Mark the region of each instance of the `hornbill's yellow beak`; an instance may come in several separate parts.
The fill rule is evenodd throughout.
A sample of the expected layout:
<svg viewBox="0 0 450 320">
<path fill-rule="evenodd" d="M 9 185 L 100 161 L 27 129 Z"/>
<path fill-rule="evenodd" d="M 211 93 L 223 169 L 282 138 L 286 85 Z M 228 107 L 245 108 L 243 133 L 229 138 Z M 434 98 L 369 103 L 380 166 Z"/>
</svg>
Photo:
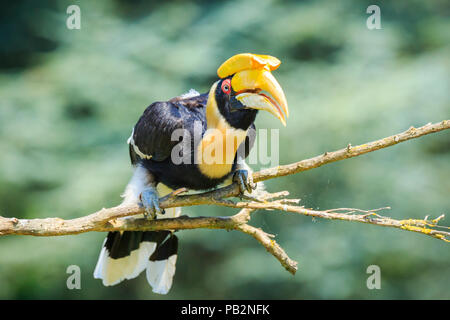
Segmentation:
<svg viewBox="0 0 450 320">
<path fill-rule="evenodd" d="M 242 103 L 245 107 L 250 108 L 268 111 L 280 120 L 285 127 L 286 125 L 286 119 L 289 115 L 288 105 L 283 91 L 276 79 L 272 75 L 271 71 L 277 69 L 281 63 L 277 58 L 266 55 L 260 55 L 246 53 L 236 55 L 230 58 L 221 65 L 217 71 L 219 77 L 224 78 L 233 75 L 231 79 L 231 85 L 235 94 L 236 99 Z M 267 92 L 270 96 L 264 93 Z"/>
</svg>

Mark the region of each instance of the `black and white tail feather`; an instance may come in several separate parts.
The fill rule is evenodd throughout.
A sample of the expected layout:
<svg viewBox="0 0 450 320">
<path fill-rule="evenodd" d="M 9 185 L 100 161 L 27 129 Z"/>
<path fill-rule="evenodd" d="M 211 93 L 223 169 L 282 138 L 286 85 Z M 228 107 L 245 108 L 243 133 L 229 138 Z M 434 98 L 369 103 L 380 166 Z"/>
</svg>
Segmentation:
<svg viewBox="0 0 450 320">
<path fill-rule="evenodd" d="M 178 238 L 169 230 L 159 231 L 133 232 L 128 231 L 122 232 L 109 232 L 107 237 L 104 242 L 94 273 L 94 278 L 101 279 L 105 286 L 110 286 L 118 284 L 122 281 L 135 278 L 145 270 L 148 283 L 152 288 L 153 292 L 160 294 L 167 294 L 171 288 L 175 272 L 178 246 Z M 135 168 L 133 176 L 127 186 L 123 195 L 124 199 L 121 205 L 128 205 L 140 203 L 139 197 L 143 189 L 148 186 L 150 177 L 148 171 L 138 164 Z M 165 210 L 164 218 L 174 218 L 179 216 L 181 212 L 181 208 L 170 208 Z M 159 196 L 164 196 L 172 191 L 162 184 L 158 184 L 157 189 Z"/>
<path fill-rule="evenodd" d="M 123 232 L 109 232 L 104 242 L 94 273 L 94 278 L 101 279 L 105 286 L 114 286 L 122 281 L 135 278 L 145 270 L 147 280 L 155 293 L 162 294 L 167 294 L 171 288 L 176 267 L 178 244 L 178 239 L 170 230 L 158 231 L 134 232 L 127 231 Z M 135 169 L 134 173 L 124 192 L 122 205 L 138 204 L 141 191 L 149 185 L 149 175 L 146 169 L 139 165 Z M 174 218 L 180 216 L 182 208 L 166 208 L 164 218 Z M 162 184 L 158 184 L 157 190 L 160 197 L 169 194 L 172 190 Z M 264 184 L 259 182 L 254 193 L 264 192 Z M 252 172 L 251 168 L 243 161 L 238 167 Z M 223 184 L 231 184 L 231 178 Z"/>
</svg>

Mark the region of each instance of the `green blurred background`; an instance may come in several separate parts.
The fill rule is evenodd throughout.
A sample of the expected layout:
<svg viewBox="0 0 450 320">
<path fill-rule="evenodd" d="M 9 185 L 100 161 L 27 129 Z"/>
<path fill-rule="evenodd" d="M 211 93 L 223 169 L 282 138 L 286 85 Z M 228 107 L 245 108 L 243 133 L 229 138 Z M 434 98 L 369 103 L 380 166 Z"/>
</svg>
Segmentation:
<svg viewBox="0 0 450 320">
<path fill-rule="evenodd" d="M 228 57 L 243 52 L 272 54 L 284 62 L 275 74 L 286 92 L 291 112 L 287 128 L 281 128 L 271 115 L 259 114 L 257 128 L 280 128 L 280 163 L 285 164 L 333 150 L 388 136 L 415 126 L 450 118 L 450 6 L 448 1 L 205 1 L 152 2 L 148 1 L 74 1 L 26 1 L 3 4 L 0 17 L 0 215 L 21 218 L 61 217 L 69 220 L 120 203 L 120 195 L 132 173 L 126 142 L 133 126 L 145 108 L 153 101 L 169 99 L 193 88 L 205 93 L 215 80 L 217 67 Z M 92 275 L 105 233 L 95 233 L 49 238 L 10 236 L 0 238 L 0 298 L 37 299 L 121 298 L 126 299 L 221 299 L 402 298 L 409 299 L 450 298 L 450 255 L 448 244 L 419 234 L 361 224 L 319 220 L 278 212 L 254 213 L 253 224 L 277 235 L 277 241 L 299 265 L 298 275 L 292 276 L 251 237 L 234 231 L 196 230 L 179 232 L 180 246 L 177 269 L 172 290 L 167 296 L 153 294 L 143 275 L 114 287 L 104 287 Z M 450 214 L 450 132 L 441 132 L 360 157 L 336 163 L 298 175 L 272 180 L 266 183 L 268 191 L 288 190 L 306 206 L 319 209 L 343 207 L 373 208 L 391 206 L 392 210 L 384 213 L 399 219 Z M 366 26 L 366 9 L 372 3 L 381 7 L 382 29 L 369 31 Z M 66 9 L 72 3 L 81 7 L 81 30 L 66 29 Z M 381 266 L 382 290 L 368 290 L 366 268 L 373 264 Z M 182 210 L 189 215 L 231 215 L 236 210 L 213 207 L 190 207 Z M 81 290 L 67 290 L 68 265 L 80 265 L 82 274 Z"/>
</svg>

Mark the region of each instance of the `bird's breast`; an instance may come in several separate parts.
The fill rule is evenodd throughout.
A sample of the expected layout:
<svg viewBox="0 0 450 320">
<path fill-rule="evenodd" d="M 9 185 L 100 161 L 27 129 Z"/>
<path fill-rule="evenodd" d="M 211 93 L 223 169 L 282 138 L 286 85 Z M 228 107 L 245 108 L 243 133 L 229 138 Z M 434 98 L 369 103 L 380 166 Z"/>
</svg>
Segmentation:
<svg viewBox="0 0 450 320">
<path fill-rule="evenodd" d="M 197 147 L 197 151 L 196 162 L 200 172 L 208 178 L 216 179 L 221 178 L 227 175 L 231 172 L 235 158 L 237 150 L 240 145 L 245 139 L 247 134 L 246 130 L 232 128 L 225 123 L 221 123 L 215 128 L 210 128 L 206 130 L 200 142 Z"/>
</svg>

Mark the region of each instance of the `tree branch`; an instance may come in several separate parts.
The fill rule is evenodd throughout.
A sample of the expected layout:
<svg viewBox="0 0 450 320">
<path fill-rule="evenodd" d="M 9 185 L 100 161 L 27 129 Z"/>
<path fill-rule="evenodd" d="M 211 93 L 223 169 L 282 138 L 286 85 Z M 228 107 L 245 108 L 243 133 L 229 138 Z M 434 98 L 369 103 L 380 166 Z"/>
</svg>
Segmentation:
<svg viewBox="0 0 450 320">
<path fill-rule="evenodd" d="M 384 148 L 429 134 L 445 130 L 450 128 L 450 120 L 446 120 L 433 124 L 430 123 L 424 126 L 417 128 L 411 127 L 407 130 L 398 134 L 364 144 L 352 147 L 349 143 L 347 147 L 333 152 L 325 152 L 324 154 L 308 159 L 303 160 L 295 163 L 262 170 L 253 175 L 253 178 L 255 182 L 266 180 L 277 177 L 294 174 L 316 168 L 326 164 L 358 156 Z"/>
<path fill-rule="evenodd" d="M 450 228 L 437 225 L 444 215 L 432 220 L 427 217 L 421 220 L 415 219 L 397 220 L 379 215 L 375 212 L 386 208 L 367 210 L 347 208 L 332 209 L 323 211 L 314 210 L 295 205 L 300 200 L 284 198 L 290 193 L 285 191 L 272 194 L 266 193 L 255 196 L 244 196 L 248 201 L 233 202 L 227 198 L 240 196 L 239 188 L 235 183 L 228 186 L 211 191 L 190 195 L 179 195 L 183 190 L 176 191 L 160 199 L 160 207 L 164 208 L 200 205 L 216 205 L 242 209 L 239 213 L 232 216 L 220 217 L 192 217 L 182 216 L 177 218 L 152 220 L 134 218 L 118 219 L 143 213 L 143 208 L 139 206 L 119 206 L 107 209 L 103 209 L 87 216 L 69 220 L 65 220 L 58 218 L 34 219 L 21 219 L 0 217 L 0 235 L 11 235 L 56 236 L 75 234 L 93 231 L 105 232 L 110 231 L 136 231 L 179 230 L 203 228 L 214 229 L 237 230 L 250 235 L 266 248 L 290 273 L 295 274 L 297 267 L 297 262 L 291 260 L 282 248 L 274 241 L 272 236 L 259 229 L 248 224 L 252 212 L 259 209 L 270 210 L 278 210 L 295 213 L 316 218 L 350 221 L 400 229 L 424 234 L 450 243 L 450 232 L 438 229 L 448 229 Z M 346 148 L 331 152 L 290 164 L 262 170 L 253 174 L 253 180 L 257 182 L 297 173 L 316 168 L 329 163 L 358 156 L 432 133 L 445 130 L 450 128 L 450 120 L 445 120 L 439 123 L 428 124 L 419 128 L 412 127 L 405 132 L 361 145 L 353 147 L 349 144 Z M 280 197 L 284 197 L 279 200 L 272 200 Z"/>
</svg>

